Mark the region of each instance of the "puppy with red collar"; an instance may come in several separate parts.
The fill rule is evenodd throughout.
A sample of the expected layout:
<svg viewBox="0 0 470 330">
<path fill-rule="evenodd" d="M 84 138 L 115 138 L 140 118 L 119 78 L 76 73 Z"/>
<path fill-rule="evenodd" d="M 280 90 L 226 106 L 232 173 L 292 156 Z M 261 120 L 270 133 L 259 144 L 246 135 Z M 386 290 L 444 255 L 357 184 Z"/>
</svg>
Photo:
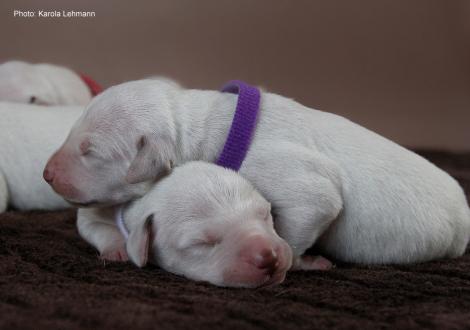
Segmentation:
<svg viewBox="0 0 470 330">
<path fill-rule="evenodd" d="M 96 95 L 102 90 L 100 86 L 90 78 L 84 75 L 79 74 L 65 67 L 49 64 L 33 64 L 21 61 L 10 61 L 0 64 L 0 101 L 5 101 L 19 103 L 25 103 L 43 105 L 86 105 Z"/>
</svg>

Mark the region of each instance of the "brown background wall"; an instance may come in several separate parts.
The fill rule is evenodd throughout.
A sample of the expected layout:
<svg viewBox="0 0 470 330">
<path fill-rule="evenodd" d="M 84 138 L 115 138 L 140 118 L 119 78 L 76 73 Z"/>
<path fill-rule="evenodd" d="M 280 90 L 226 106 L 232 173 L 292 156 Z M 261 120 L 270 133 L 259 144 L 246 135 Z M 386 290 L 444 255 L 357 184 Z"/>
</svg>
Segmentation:
<svg viewBox="0 0 470 330">
<path fill-rule="evenodd" d="M 101 1 L 91 0 L 1 0 L 0 5 L 0 61 L 17 58 L 35 62 L 50 62 L 64 64 L 91 75 L 104 84 L 109 85 L 154 74 L 163 74 L 178 80 L 188 87 L 216 88 L 229 79 L 240 78 L 293 98 L 309 106 L 343 115 L 400 143 L 409 146 L 470 150 L 470 1 L 396 0 L 325 1 L 211 0 Z M 28 10 L 96 10 L 96 18 L 13 18 L 13 9 Z"/>
</svg>

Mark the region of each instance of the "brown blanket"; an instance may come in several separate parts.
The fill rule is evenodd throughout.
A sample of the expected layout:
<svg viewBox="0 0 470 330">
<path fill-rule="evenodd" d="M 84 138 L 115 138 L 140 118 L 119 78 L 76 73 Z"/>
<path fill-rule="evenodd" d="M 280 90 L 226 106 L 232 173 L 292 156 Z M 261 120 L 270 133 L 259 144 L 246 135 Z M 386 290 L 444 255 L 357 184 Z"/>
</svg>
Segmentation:
<svg viewBox="0 0 470 330">
<path fill-rule="evenodd" d="M 164 329 L 187 328 L 262 329 L 368 328 L 375 329 L 380 327 L 457 329 L 470 327 L 470 253 L 459 259 L 445 260 L 410 266 L 383 266 L 365 267 L 341 264 L 331 271 L 290 273 L 283 285 L 253 290 L 220 288 L 202 283 L 196 283 L 150 266 L 140 270 L 128 263 L 104 263 L 98 259 L 96 252 L 78 237 L 75 227 L 75 212 L 71 210 L 62 212 L 10 212 L 0 215 L 0 329 L 79 329 L 102 328 L 125 329 Z M 423 152 L 424 155 L 456 177 L 466 189 L 467 197 L 470 190 L 470 155 L 454 155 L 436 152 Z"/>
</svg>

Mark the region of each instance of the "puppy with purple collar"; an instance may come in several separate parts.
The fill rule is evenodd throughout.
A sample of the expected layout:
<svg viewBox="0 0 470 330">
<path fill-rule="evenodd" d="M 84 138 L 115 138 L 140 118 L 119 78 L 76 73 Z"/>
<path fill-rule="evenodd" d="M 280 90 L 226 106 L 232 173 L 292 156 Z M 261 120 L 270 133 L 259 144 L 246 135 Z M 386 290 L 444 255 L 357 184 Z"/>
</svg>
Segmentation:
<svg viewBox="0 0 470 330">
<path fill-rule="evenodd" d="M 463 190 L 453 178 L 420 156 L 340 116 L 308 108 L 290 99 L 270 93 L 262 93 L 251 140 L 244 157 L 236 157 L 240 175 L 247 179 L 272 205 L 276 231 L 289 245 L 297 258 L 314 244 L 325 254 L 342 261 L 369 264 L 397 264 L 423 262 L 439 258 L 458 257 L 464 253 L 470 238 L 470 211 Z M 99 207 L 119 204 L 144 196 L 172 162 L 176 166 L 195 160 L 215 163 L 228 145 L 228 150 L 237 150 L 237 140 L 229 137 L 244 137 L 246 126 L 236 118 L 254 119 L 238 110 L 241 103 L 254 104 L 252 92 L 236 95 L 216 91 L 192 90 L 155 80 L 141 80 L 114 86 L 94 99 L 72 129 L 65 143 L 50 159 L 43 175 L 58 194 L 78 205 Z"/>
</svg>

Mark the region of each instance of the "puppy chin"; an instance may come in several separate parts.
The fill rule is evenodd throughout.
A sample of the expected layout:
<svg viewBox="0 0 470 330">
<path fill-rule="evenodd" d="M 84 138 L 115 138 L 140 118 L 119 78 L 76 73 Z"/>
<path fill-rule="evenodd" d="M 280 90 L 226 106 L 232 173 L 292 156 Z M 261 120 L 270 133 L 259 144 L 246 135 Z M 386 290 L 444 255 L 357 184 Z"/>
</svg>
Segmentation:
<svg viewBox="0 0 470 330">
<path fill-rule="evenodd" d="M 108 198 L 84 198 L 68 197 L 62 196 L 66 201 L 74 206 L 83 208 L 100 207 L 108 207 L 120 204 L 126 203 L 131 200 L 136 198 L 140 196 L 131 197 L 124 195 L 119 196 L 108 196 Z"/>
<path fill-rule="evenodd" d="M 93 198 L 88 199 L 86 198 L 74 198 L 62 196 L 64 200 L 71 204 L 71 205 L 82 208 L 101 207 L 106 207 L 114 205 L 119 204 L 119 201 L 111 200 L 101 200 Z"/>
<path fill-rule="evenodd" d="M 285 278 L 287 270 L 286 268 L 278 268 L 273 274 L 269 274 L 263 271 L 255 270 L 248 271 L 242 275 L 237 276 L 239 279 L 225 277 L 222 283 L 219 283 L 215 285 L 227 287 L 246 288 L 254 288 L 274 285 L 282 283 Z"/>
<path fill-rule="evenodd" d="M 85 208 L 98 207 L 100 207 L 109 206 L 102 203 L 98 203 L 98 202 L 93 200 L 84 202 L 81 202 L 70 200 L 66 198 L 63 199 L 68 202 L 70 204 L 76 207 Z"/>
<path fill-rule="evenodd" d="M 285 280 L 287 273 L 287 269 L 283 269 L 275 272 L 266 282 L 259 286 L 272 286 L 280 284 Z"/>
</svg>

